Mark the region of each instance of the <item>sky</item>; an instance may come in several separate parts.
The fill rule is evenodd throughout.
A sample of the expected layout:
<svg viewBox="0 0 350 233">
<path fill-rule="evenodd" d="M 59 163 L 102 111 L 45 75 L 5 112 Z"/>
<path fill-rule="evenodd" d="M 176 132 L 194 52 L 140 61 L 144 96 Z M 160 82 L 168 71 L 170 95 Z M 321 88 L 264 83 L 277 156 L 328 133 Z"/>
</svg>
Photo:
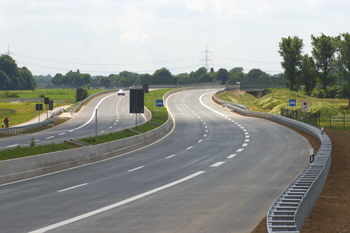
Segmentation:
<svg viewBox="0 0 350 233">
<path fill-rule="evenodd" d="M 141 74 L 147 73 L 152 74 L 163 67 L 169 69 L 172 74 L 189 73 L 207 65 L 216 71 L 221 68 L 229 70 L 235 67 L 243 67 L 245 73 L 254 68 L 260 69 L 270 74 L 275 74 L 283 72 L 281 65 L 282 59 L 278 52 L 282 38 L 298 36 L 304 43 L 303 53 L 311 55 L 311 35 L 319 36 L 323 33 L 328 36 L 337 36 L 342 33 L 349 32 L 350 20 L 350 2 L 346 0 L 221 0 L 0 0 L 0 53 L 12 56 L 19 67 L 25 66 L 35 75 L 54 75 L 58 73 L 65 74 L 71 70 L 94 75 L 118 74 L 124 70 Z"/>
</svg>

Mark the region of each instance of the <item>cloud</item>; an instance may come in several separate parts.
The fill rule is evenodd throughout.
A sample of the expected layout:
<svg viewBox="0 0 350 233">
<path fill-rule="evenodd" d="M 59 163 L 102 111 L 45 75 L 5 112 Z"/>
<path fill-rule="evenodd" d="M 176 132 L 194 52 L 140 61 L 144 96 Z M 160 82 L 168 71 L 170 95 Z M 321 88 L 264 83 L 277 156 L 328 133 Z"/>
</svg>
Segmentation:
<svg viewBox="0 0 350 233">
<path fill-rule="evenodd" d="M 136 44 L 136 47 L 140 46 L 144 46 L 148 44 L 151 38 L 151 36 L 143 32 L 139 31 L 130 31 L 123 33 L 121 36 L 122 41 L 127 44 L 132 44 L 134 47 Z"/>
</svg>

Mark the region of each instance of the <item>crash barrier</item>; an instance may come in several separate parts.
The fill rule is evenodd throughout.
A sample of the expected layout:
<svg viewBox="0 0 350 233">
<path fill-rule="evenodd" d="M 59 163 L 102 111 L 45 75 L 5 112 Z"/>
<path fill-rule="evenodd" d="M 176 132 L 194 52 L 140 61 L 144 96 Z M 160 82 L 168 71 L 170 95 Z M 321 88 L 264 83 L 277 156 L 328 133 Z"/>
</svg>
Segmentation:
<svg viewBox="0 0 350 233">
<path fill-rule="evenodd" d="M 105 159 L 113 157 L 138 149 L 164 137 L 171 131 L 174 125 L 173 117 L 169 117 L 167 121 L 162 125 L 148 132 L 127 138 L 101 144 L 98 145 L 82 147 L 68 150 L 49 153 L 33 156 L 15 159 L 0 161 L 0 184 L 6 183 L 28 178 L 53 172 Z M 176 89 L 168 92 L 163 96 L 164 104 L 169 96 L 174 93 L 195 88 L 190 88 Z M 151 119 L 151 112 L 146 109 L 146 119 Z M 195 87 L 199 89 L 204 87 Z"/>
<path fill-rule="evenodd" d="M 331 141 L 327 134 L 315 127 L 308 124 L 277 115 L 266 113 L 256 112 L 252 112 L 237 106 L 231 103 L 221 101 L 214 95 L 213 97 L 215 101 L 226 107 L 231 109 L 243 115 L 263 118 L 279 122 L 301 130 L 320 140 L 321 144 L 320 148 L 314 156 L 312 161 L 304 170 L 280 195 L 275 201 L 267 213 L 267 227 L 269 233 L 278 232 L 300 232 L 304 222 L 319 196 L 326 181 L 329 171 L 331 163 L 331 154 L 332 146 Z"/>
<path fill-rule="evenodd" d="M 52 117 L 41 122 L 36 123 L 23 126 L 17 126 L 6 128 L 2 128 L 0 129 L 0 133 L 1 135 L 8 134 L 17 134 L 30 130 L 37 128 L 39 128 L 53 123 L 57 117 L 59 115 L 65 110 L 61 109 L 56 111 L 55 110 L 52 114 L 51 113 Z"/>
</svg>

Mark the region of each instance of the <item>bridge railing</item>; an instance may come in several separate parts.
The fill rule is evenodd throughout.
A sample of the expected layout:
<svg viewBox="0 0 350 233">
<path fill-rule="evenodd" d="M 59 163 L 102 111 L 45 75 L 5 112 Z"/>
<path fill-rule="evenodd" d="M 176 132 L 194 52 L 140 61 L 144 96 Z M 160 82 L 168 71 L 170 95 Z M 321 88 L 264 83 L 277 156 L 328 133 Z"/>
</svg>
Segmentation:
<svg viewBox="0 0 350 233">
<path fill-rule="evenodd" d="M 301 130 L 311 135 L 320 140 L 321 145 L 314 158 L 314 161 L 309 164 L 299 175 L 280 195 L 275 201 L 267 213 L 267 227 L 269 233 L 278 232 L 300 232 L 304 222 L 319 196 L 327 178 L 329 172 L 331 161 L 331 154 L 332 146 L 331 141 L 327 134 L 315 127 L 308 124 L 273 114 L 249 111 L 232 103 L 221 101 L 214 95 L 213 97 L 215 101 L 243 115 L 263 118 L 273 120 L 293 127 Z"/>
</svg>

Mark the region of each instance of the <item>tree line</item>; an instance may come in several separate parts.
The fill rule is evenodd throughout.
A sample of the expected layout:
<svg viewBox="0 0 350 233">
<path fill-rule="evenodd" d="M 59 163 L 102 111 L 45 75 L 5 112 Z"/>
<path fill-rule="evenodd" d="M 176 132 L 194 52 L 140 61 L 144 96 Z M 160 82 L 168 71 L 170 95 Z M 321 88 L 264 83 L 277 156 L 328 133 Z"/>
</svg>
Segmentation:
<svg viewBox="0 0 350 233">
<path fill-rule="evenodd" d="M 157 70 L 152 74 L 140 74 L 133 72 L 123 71 L 118 74 L 111 74 L 107 76 L 97 75 L 99 76 L 92 76 L 89 74 L 84 74 L 79 71 L 70 71 L 64 75 L 59 73 L 52 77 L 50 75 L 46 76 L 34 76 L 39 87 L 45 88 L 64 87 L 72 87 L 76 88 L 84 86 L 91 88 L 98 88 L 102 87 L 107 88 L 111 88 L 126 87 L 138 85 L 145 83 L 152 85 L 183 85 L 203 83 L 210 83 L 214 82 L 220 84 L 236 84 L 244 80 L 248 80 L 250 78 L 256 78 L 261 81 L 266 78 L 283 80 L 283 74 L 271 75 L 257 68 L 251 70 L 247 73 L 244 73 L 244 69 L 241 67 L 236 67 L 230 70 L 222 68 L 215 72 L 212 67 L 209 71 L 204 67 L 200 67 L 198 70 L 187 73 L 182 73 L 174 76 L 167 68 L 162 68 Z"/>
<path fill-rule="evenodd" d="M 279 44 L 279 53 L 283 59 L 281 63 L 284 70 L 284 77 L 286 81 L 286 85 L 291 91 L 296 91 L 303 87 L 306 93 L 315 97 L 344 98 L 350 98 L 350 33 L 344 33 L 335 37 L 327 36 L 322 33 L 320 36 L 311 35 L 312 54 L 303 54 L 302 50 L 304 46 L 303 40 L 296 36 L 292 37 L 283 38 Z"/>
<path fill-rule="evenodd" d="M 0 58 L 0 90 L 34 90 L 36 87 L 36 83 L 32 74 L 29 69 L 25 67 L 19 68 L 14 60 L 8 55 L 1 55 Z"/>
</svg>

